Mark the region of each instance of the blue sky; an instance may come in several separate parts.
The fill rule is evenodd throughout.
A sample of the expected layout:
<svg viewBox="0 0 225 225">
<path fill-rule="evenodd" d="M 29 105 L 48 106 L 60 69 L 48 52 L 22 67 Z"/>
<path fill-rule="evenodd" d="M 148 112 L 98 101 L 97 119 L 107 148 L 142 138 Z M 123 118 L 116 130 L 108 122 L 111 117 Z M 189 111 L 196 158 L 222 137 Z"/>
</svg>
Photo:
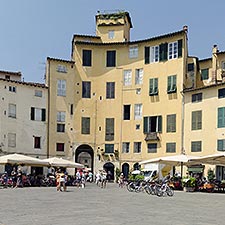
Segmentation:
<svg viewBox="0 0 225 225">
<path fill-rule="evenodd" d="M 131 33 L 131 40 L 138 40 L 160 35 L 181 30 L 184 24 L 189 26 L 189 55 L 196 56 L 201 59 L 211 57 L 212 45 L 217 44 L 220 51 L 225 51 L 225 29 L 224 25 L 225 19 L 225 0 L 208 1 L 196 0 L 183 1 L 179 0 L 160 0 L 156 1 L 148 0 L 51 0 L 10 0 L 4 1 L 0 1 L 0 70 L 13 71 L 21 71 L 25 81 L 44 83 L 45 64 L 47 56 L 52 57 L 70 60 L 71 46 L 71 42 L 73 34 L 82 34 L 95 35 L 95 15 L 98 10 L 124 10 L 129 12 L 132 20 L 133 26 Z"/>
</svg>

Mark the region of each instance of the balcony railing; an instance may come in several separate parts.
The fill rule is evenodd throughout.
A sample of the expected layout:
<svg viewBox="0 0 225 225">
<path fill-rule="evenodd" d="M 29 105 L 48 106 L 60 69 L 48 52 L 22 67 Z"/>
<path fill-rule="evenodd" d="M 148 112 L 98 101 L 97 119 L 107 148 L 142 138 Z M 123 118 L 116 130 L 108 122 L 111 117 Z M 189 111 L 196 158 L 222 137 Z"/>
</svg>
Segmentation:
<svg viewBox="0 0 225 225">
<path fill-rule="evenodd" d="M 159 139 L 158 132 L 149 132 L 151 133 L 147 133 L 145 139 L 145 141 L 158 141 Z"/>
</svg>

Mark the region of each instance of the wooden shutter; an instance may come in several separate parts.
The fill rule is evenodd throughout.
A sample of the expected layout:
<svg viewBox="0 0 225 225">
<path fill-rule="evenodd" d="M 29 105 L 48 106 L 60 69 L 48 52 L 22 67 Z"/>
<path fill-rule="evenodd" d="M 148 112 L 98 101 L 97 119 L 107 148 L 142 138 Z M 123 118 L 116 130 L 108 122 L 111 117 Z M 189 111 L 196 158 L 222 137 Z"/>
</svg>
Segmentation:
<svg viewBox="0 0 225 225">
<path fill-rule="evenodd" d="M 33 107 L 31 107 L 31 120 L 34 120 L 35 116 L 35 108 Z"/>
<path fill-rule="evenodd" d="M 46 119 L 46 109 L 42 109 L 42 121 L 45 121 Z"/>
<path fill-rule="evenodd" d="M 159 61 L 166 61 L 168 56 L 168 43 L 164 43 L 160 45 L 159 46 Z"/>
<path fill-rule="evenodd" d="M 150 62 L 150 47 L 145 47 L 145 64 L 149 64 Z"/>
<path fill-rule="evenodd" d="M 225 123 L 224 118 L 225 120 L 224 116 L 225 118 L 224 111 L 225 113 L 225 109 L 223 106 L 222 108 L 218 108 L 218 128 L 225 127 Z"/>
<path fill-rule="evenodd" d="M 158 131 L 156 131 L 161 133 L 162 131 L 162 116 L 159 116 L 157 117 L 158 121 Z"/>
<path fill-rule="evenodd" d="M 172 85 L 172 76 L 168 76 L 168 81 L 167 88 L 167 92 L 170 92 L 172 88 L 171 89 Z"/>
<path fill-rule="evenodd" d="M 155 83 L 154 90 L 154 94 L 158 94 L 158 78 L 156 78 L 154 79 Z"/>
<path fill-rule="evenodd" d="M 83 66 L 91 66 L 92 64 L 92 57 L 91 59 L 92 55 L 92 51 L 90 50 L 83 50 L 83 56 L 82 54 L 83 57 L 82 58 Z"/>
<path fill-rule="evenodd" d="M 153 93 L 154 92 L 153 87 L 153 81 L 152 77 L 149 81 L 149 95 L 151 96 Z"/>
<path fill-rule="evenodd" d="M 143 132 L 144 134 L 149 133 L 149 117 L 144 117 L 143 124 Z"/>
<path fill-rule="evenodd" d="M 179 41 L 178 39 L 178 57 L 182 57 L 182 53 L 183 41 L 181 38 Z"/>
</svg>

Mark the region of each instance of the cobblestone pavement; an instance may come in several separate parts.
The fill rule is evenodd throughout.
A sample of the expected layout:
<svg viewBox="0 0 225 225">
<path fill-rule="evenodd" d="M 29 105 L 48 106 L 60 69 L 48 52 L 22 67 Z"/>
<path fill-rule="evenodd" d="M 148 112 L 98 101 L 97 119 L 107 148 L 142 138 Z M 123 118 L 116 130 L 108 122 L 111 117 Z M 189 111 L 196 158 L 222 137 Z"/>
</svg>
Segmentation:
<svg viewBox="0 0 225 225">
<path fill-rule="evenodd" d="M 218 225 L 225 224 L 225 194 L 213 193 L 189 193 L 176 191 L 174 197 L 160 197 L 152 196 L 142 193 L 131 193 L 125 189 L 119 189 L 116 184 L 108 184 L 107 189 L 102 189 L 93 184 L 87 184 L 85 189 L 73 187 L 69 187 L 67 192 L 57 192 L 54 187 L 47 188 L 45 187 L 38 188 L 36 187 L 19 189 L 0 189 L 0 202 L 1 206 L 0 215 L 0 225 L 65 225 L 69 224 L 82 225 L 86 224 L 95 225 L 143 225 L 147 224 L 158 225 Z"/>
</svg>

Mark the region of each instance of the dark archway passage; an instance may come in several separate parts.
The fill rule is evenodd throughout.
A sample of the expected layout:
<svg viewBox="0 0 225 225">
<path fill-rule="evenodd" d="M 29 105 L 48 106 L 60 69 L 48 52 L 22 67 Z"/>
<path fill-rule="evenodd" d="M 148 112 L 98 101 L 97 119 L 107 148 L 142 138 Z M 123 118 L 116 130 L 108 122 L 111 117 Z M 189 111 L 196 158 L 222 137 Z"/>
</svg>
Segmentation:
<svg viewBox="0 0 225 225">
<path fill-rule="evenodd" d="M 124 177 L 128 178 L 129 174 L 129 164 L 128 163 L 124 163 L 122 166 L 122 172 L 124 175 Z"/>
<path fill-rule="evenodd" d="M 103 169 L 107 172 L 108 178 L 106 179 L 114 181 L 114 175 L 115 177 L 114 173 L 114 169 L 115 167 L 113 163 L 109 162 L 108 162 L 104 164 Z"/>
<path fill-rule="evenodd" d="M 92 148 L 88 145 L 83 145 L 79 146 L 76 150 L 75 155 L 75 162 L 81 163 L 82 164 L 86 166 L 87 167 L 91 168 L 92 171 L 95 171 L 93 170 L 94 168 L 94 152 Z"/>
</svg>

